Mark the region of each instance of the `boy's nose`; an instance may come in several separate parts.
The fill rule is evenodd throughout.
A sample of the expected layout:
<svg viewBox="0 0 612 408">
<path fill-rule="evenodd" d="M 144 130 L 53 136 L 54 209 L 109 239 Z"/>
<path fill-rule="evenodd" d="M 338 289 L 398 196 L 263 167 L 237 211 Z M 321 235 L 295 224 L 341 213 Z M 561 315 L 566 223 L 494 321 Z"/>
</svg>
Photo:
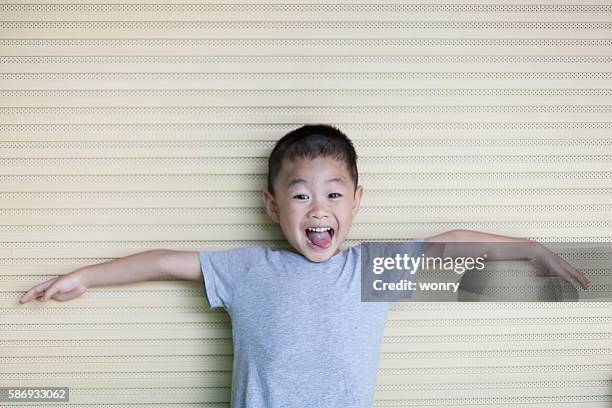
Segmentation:
<svg viewBox="0 0 612 408">
<path fill-rule="evenodd" d="M 329 217 L 329 211 L 323 207 L 321 206 L 316 206 L 310 211 L 309 216 L 309 217 L 316 218 L 324 218 Z"/>
</svg>

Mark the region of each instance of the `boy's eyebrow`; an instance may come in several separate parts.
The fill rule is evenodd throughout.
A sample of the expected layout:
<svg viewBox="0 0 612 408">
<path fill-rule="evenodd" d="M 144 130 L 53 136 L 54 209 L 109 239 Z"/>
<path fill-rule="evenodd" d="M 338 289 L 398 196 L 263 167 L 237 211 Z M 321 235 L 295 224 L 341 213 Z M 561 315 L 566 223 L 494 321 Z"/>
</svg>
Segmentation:
<svg viewBox="0 0 612 408">
<path fill-rule="evenodd" d="M 297 184 L 306 183 L 306 180 L 302 179 L 292 179 L 288 184 L 287 188 L 291 188 L 293 186 Z M 345 184 L 343 179 L 342 179 L 338 177 L 335 177 L 328 180 L 327 179 L 327 183 L 336 182 L 341 184 Z"/>
<path fill-rule="evenodd" d="M 307 182 L 303 179 L 292 179 L 288 184 L 287 188 L 291 188 L 293 186 L 297 184 L 303 183 Z"/>
<path fill-rule="evenodd" d="M 333 178 L 332 178 L 326 181 L 329 183 L 332 182 L 336 182 L 342 184 L 344 184 L 344 180 L 340 178 L 337 177 Z"/>
</svg>

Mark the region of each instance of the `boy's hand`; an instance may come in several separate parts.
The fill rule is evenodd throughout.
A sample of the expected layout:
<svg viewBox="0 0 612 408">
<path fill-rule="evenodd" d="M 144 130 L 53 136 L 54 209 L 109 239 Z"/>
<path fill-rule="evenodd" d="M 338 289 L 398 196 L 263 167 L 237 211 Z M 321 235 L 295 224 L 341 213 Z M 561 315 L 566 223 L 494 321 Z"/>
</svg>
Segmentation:
<svg viewBox="0 0 612 408">
<path fill-rule="evenodd" d="M 60 301 L 66 301 L 77 297 L 84 293 L 87 289 L 87 287 L 82 274 L 78 270 L 66 275 L 51 279 L 33 287 L 20 298 L 20 303 L 26 303 L 35 298 L 40 301 L 44 302 L 51 298 Z"/>
<path fill-rule="evenodd" d="M 563 277 L 568 282 L 573 285 L 579 284 L 583 289 L 587 289 L 590 282 L 581 272 L 571 266 L 570 264 L 541 244 L 537 243 L 535 246 L 533 261 L 541 268 L 546 271 L 551 275 L 557 275 Z"/>
</svg>

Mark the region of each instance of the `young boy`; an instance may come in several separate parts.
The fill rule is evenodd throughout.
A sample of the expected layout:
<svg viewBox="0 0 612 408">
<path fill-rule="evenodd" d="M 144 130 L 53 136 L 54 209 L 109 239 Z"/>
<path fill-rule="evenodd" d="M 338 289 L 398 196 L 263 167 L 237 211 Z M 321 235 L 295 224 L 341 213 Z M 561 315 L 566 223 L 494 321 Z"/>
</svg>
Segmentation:
<svg viewBox="0 0 612 408">
<path fill-rule="evenodd" d="M 51 298 L 63 301 L 80 296 L 88 287 L 155 279 L 169 275 L 184 279 L 203 280 L 204 292 L 210 307 L 224 307 L 231 317 L 234 349 L 231 403 L 233 407 L 371 407 L 378 364 L 378 356 L 387 314 L 392 302 L 361 302 L 360 246 L 341 248 L 360 206 L 363 190 L 358 184 L 357 157 L 352 143 L 339 129 L 326 125 L 307 125 L 292 131 L 278 141 L 269 158 L 267 191 L 261 193 L 268 216 L 279 226 L 289 245 L 288 250 L 275 250 L 259 246 L 214 252 L 200 251 L 151 250 L 102 264 L 87 266 L 62 277 L 49 280 L 30 289 L 20 300 L 25 303 L 34 298 L 45 301 Z M 418 255 L 425 242 L 457 241 L 472 242 L 524 242 L 528 240 L 464 230 L 455 230 L 406 244 Z M 586 286 L 588 282 L 584 276 L 535 241 L 526 256 L 544 263 L 568 281 Z M 443 253 L 453 256 L 452 247 Z"/>
</svg>

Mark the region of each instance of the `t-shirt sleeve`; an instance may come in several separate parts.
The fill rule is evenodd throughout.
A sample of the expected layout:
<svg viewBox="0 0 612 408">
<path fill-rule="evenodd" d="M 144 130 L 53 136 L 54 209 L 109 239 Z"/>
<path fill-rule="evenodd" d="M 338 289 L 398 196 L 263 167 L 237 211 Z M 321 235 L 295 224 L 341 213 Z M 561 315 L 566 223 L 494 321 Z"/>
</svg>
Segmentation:
<svg viewBox="0 0 612 408">
<path fill-rule="evenodd" d="M 362 301 L 394 302 L 400 299 L 407 299 L 411 298 L 414 290 L 410 286 L 394 289 L 386 285 L 398 285 L 409 281 L 416 282 L 419 268 L 413 270 L 414 262 L 423 255 L 425 243 L 422 238 L 409 241 L 383 242 L 365 242 L 361 244 L 362 288 Z M 395 268 L 395 260 L 398 255 L 402 261 L 404 260 L 404 256 L 408 257 L 407 262 L 402 262 L 401 265 L 407 264 L 409 267 Z M 385 266 L 388 260 L 393 261 L 389 267 Z"/>
<path fill-rule="evenodd" d="M 199 256 L 201 271 L 203 275 L 203 291 L 210 307 L 213 308 L 219 307 L 230 308 L 235 287 L 239 284 L 241 278 L 258 259 L 261 259 L 263 248 L 257 247 L 247 247 L 220 251 L 200 251 Z"/>
</svg>

